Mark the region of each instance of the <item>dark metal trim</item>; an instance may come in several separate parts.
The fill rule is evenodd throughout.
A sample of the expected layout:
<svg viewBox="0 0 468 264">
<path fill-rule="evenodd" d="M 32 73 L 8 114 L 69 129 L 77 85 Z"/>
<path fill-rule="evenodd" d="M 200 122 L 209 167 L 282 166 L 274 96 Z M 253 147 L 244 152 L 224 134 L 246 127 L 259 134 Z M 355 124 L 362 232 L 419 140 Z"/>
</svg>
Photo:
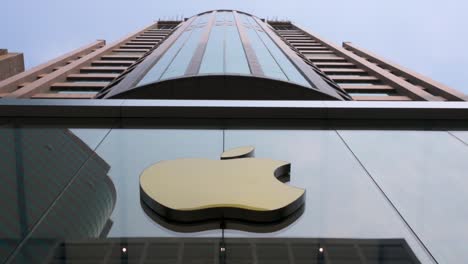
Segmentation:
<svg viewBox="0 0 468 264">
<path fill-rule="evenodd" d="M 464 102 L 369 102 L 339 101 L 257 101 L 245 100 L 241 101 L 223 100 L 99 100 L 85 99 L 81 100 L 67 99 L 0 99 L 0 118 L 16 118 L 20 117 L 35 118 L 39 117 L 58 118 L 90 118 L 94 119 L 105 118 L 180 118 L 191 119 L 195 118 L 214 119 L 248 119 L 265 118 L 275 120 L 288 119 L 303 120 L 312 119 L 335 120 L 341 121 L 347 120 L 457 120 L 468 121 L 468 103 Z"/>
<path fill-rule="evenodd" d="M 206 26 L 197 48 L 194 53 L 189 64 L 185 73 L 185 75 L 194 75 L 198 73 L 201 64 L 206 48 L 208 42 L 212 27 L 216 20 L 216 11 L 211 12 L 212 17 L 208 24 Z"/>
<path fill-rule="evenodd" d="M 254 17 L 256 16 L 249 13 L 243 11 L 232 9 L 217 9 L 215 10 L 211 10 L 207 11 L 194 15 L 194 17 L 202 15 L 207 13 L 214 12 L 236 12 L 245 14 L 250 16 Z"/>
<path fill-rule="evenodd" d="M 247 58 L 248 64 L 251 71 L 252 75 L 261 76 L 265 76 L 265 75 L 260 65 L 257 57 L 251 45 L 246 32 L 243 25 L 240 21 L 238 15 L 236 11 L 233 11 L 233 13 L 236 25 L 244 48 L 245 54 Z"/>
<path fill-rule="evenodd" d="M 208 74 L 204 75 L 197 75 L 174 78 L 147 84 L 133 88 L 127 90 L 108 99 L 157 99 L 202 100 L 296 100 L 300 101 L 309 100 L 335 100 L 336 98 L 324 93 L 319 90 L 286 81 L 255 76 L 248 75 L 220 74 Z"/>
</svg>

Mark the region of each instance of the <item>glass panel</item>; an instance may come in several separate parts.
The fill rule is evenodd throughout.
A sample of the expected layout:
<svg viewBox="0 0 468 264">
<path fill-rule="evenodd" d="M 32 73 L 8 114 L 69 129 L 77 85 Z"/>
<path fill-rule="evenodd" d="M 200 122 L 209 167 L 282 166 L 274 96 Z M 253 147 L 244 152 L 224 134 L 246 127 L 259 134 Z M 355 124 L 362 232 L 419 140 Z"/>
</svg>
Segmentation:
<svg viewBox="0 0 468 264">
<path fill-rule="evenodd" d="M 216 26 L 212 28 L 200 69 L 199 73 L 227 73 L 250 74 L 249 68 L 245 54 L 237 28 L 232 25 L 224 25 L 222 26 Z"/>
<path fill-rule="evenodd" d="M 225 72 L 229 73 L 250 74 L 250 71 L 243 46 L 241 41 L 237 27 L 232 26 L 228 26 L 225 30 L 226 30 L 226 37 L 225 44 L 226 42 L 225 51 L 226 60 L 225 67 Z"/>
<path fill-rule="evenodd" d="M 219 10 L 216 14 L 216 22 L 232 22 L 234 21 L 234 17 L 232 12 L 227 11 L 223 11 L 219 12 Z"/>
<path fill-rule="evenodd" d="M 243 14 L 238 14 L 243 20 L 248 38 L 260 64 L 263 71 L 266 76 L 271 78 L 283 80 L 287 81 L 288 79 L 270 53 L 268 49 L 264 44 L 259 35 L 257 31 L 261 31 L 258 25 L 251 17 Z"/>
<path fill-rule="evenodd" d="M 467 189 L 468 183 L 468 147 L 462 142 L 445 132 L 431 131 L 340 131 L 343 137 L 347 143 L 382 189 L 439 263 L 465 263 L 468 258 L 468 252 L 465 245 L 468 244 L 468 230 L 466 226 L 468 219 L 468 213 L 465 209 L 468 201 Z"/>
<path fill-rule="evenodd" d="M 259 35 L 275 59 L 278 64 L 279 64 L 283 71 L 287 76 L 290 82 L 297 83 L 304 86 L 310 87 L 310 85 L 306 79 L 302 75 L 298 70 L 285 55 L 279 48 L 272 40 L 264 31 L 257 31 Z"/>
<path fill-rule="evenodd" d="M 194 20 L 194 24 L 202 25 L 208 23 L 208 22 L 213 14 L 212 12 L 208 12 L 210 13 L 206 13 L 199 16 L 196 20 L 195 22 Z"/>
<path fill-rule="evenodd" d="M 269 52 L 257 34 L 256 30 L 252 28 L 246 28 L 247 36 L 260 64 L 263 71 L 266 76 L 274 79 L 278 79 L 287 81 L 287 78 L 279 66 Z"/>
<path fill-rule="evenodd" d="M 191 33 L 191 31 L 184 31 L 181 35 L 166 52 L 138 84 L 138 86 L 145 85 L 159 80 L 161 76 L 172 61 L 175 56 L 182 46 L 187 40 Z"/>
<path fill-rule="evenodd" d="M 182 158 L 202 158 L 218 160 L 223 149 L 248 145 L 255 146 L 255 158 L 283 160 L 291 163 L 290 185 L 307 189 L 304 212 L 292 223 L 271 231 L 260 232 L 225 230 L 227 258 L 231 262 L 254 263 L 285 263 L 290 260 L 296 263 L 321 263 L 322 258 L 334 263 L 420 263 L 410 259 L 413 251 L 421 263 L 434 263 L 412 231 L 418 236 L 440 263 L 465 263 L 468 257 L 464 248 L 468 236 L 464 230 L 468 217 L 463 208 L 467 200 L 465 188 L 468 169 L 468 146 L 446 132 L 422 131 L 340 131 L 353 153 L 333 130 L 266 130 L 172 129 L 79 129 L 22 129 L 5 128 L 0 131 L 1 148 L 0 223 L 0 261 L 4 261 L 22 243 L 11 259 L 11 263 L 152 263 L 182 259 L 181 263 L 215 263 L 222 256 L 219 249 L 221 233 L 219 229 L 184 233 L 153 220 L 142 208 L 139 190 L 139 177 L 142 171 L 157 162 Z M 466 135 L 467 131 L 456 131 L 461 135 Z M 320 246 L 326 254 L 318 253 Z M 367 174 L 360 162 L 371 175 Z"/>
<path fill-rule="evenodd" d="M 12 263 L 57 263 L 49 259 L 54 251 L 60 251 L 60 245 L 65 238 L 69 241 L 87 241 L 101 237 L 106 236 L 108 229 L 112 224 L 110 217 L 116 201 L 116 194 L 114 185 L 107 175 L 109 169 L 109 165 L 97 155 L 92 155 L 78 171 L 71 181 L 63 190 L 63 194 L 56 200 L 47 213 L 22 246 L 21 246 Z M 73 252 L 62 252 L 65 256 L 58 262 L 61 263 L 69 257 L 73 257 Z M 81 260 L 82 261 L 87 258 L 83 254 Z"/>
<path fill-rule="evenodd" d="M 169 67 L 160 79 L 166 79 L 180 76 L 184 75 L 191 60 L 200 41 L 201 36 L 205 28 L 198 27 L 193 29 L 191 34 L 189 38 L 185 44 L 176 56 Z"/>
<path fill-rule="evenodd" d="M 306 189 L 305 211 L 295 223 L 275 233 L 263 234 L 252 233 L 248 234 L 238 231 L 226 231 L 226 237 L 239 236 L 300 237 L 341 238 L 404 238 L 418 257 L 421 263 L 432 263 L 430 258 L 407 227 L 396 211 L 392 207 L 334 131 L 261 130 L 227 130 L 225 134 L 225 149 L 242 146 L 255 146 L 255 158 L 273 159 L 290 162 L 291 166 L 290 181 L 289 185 Z"/>
<path fill-rule="evenodd" d="M 464 143 L 468 145 L 468 131 L 450 131 L 450 133 L 460 140 L 464 142 Z"/>
<path fill-rule="evenodd" d="M 0 129 L 0 157 L 0 176 L 2 183 L 0 187 L 0 262 L 4 262 L 13 251 L 34 228 L 41 223 L 43 217 L 50 213 L 64 212 L 62 210 L 54 210 L 57 201 L 84 163 L 92 157 L 94 148 L 105 136 L 109 129 L 74 129 L 83 135 L 81 140 L 71 130 L 56 128 L 11 128 L 5 127 Z M 53 228 L 65 227 L 72 228 L 74 220 L 81 218 L 79 216 L 75 219 L 63 218 L 47 224 Z M 71 203 L 69 208 L 78 211 L 75 207 L 81 205 Z M 46 232 L 48 237 L 52 237 L 57 234 L 52 232 Z M 35 263 L 27 261 L 23 263 Z"/>
<path fill-rule="evenodd" d="M 199 72 L 203 74 L 204 73 L 224 73 L 224 45 L 225 27 L 221 26 L 216 26 L 212 28 L 206 48 L 202 61 Z"/>
<path fill-rule="evenodd" d="M 249 16 L 246 15 L 241 13 L 237 13 L 239 14 L 238 18 L 239 17 L 241 21 L 244 25 L 249 26 L 250 24 L 249 20 Z"/>
<path fill-rule="evenodd" d="M 196 18 L 192 23 L 179 37 L 163 55 L 159 60 L 136 86 L 140 86 L 158 81 L 162 78 L 170 78 L 176 76 L 183 75 L 190 61 L 197 46 L 201 33 L 203 25 L 206 25 L 213 13 L 207 13 Z"/>
<path fill-rule="evenodd" d="M 225 19 L 230 22 L 233 22 L 234 20 L 234 16 L 232 12 L 226 12 L 226 14 Z"/>
<path fill-rule="evenodd" d="M 113 130 L 97 150 L 97 154 L 110 165 L 109 175 L 113 182 L 117 191 L 118 197 L 116 205 L 112 215 L 113 225 L 109 232 L 109 237 L 149 237 L 194 236 L 203 235 L 205 232 L 177 234 L 160 225 L 148 217 L 141 207 L 139 187 L 139 177 L 144 169 L 160 161 L 182 158 L 205 158 L 218 160 L 222 151 L 222 142 L 223 138 L 221 130 L 171 129 L 121 129 Z M 217 235 L 219 231 L 212 231 L 205 234 Z"/>
<path fill-rule="evenodd" d="M 224 22 L 226 20 L 226 16 L 227 12 L 217 12 L 216 15 L 216 22 Z"/>
</svg>

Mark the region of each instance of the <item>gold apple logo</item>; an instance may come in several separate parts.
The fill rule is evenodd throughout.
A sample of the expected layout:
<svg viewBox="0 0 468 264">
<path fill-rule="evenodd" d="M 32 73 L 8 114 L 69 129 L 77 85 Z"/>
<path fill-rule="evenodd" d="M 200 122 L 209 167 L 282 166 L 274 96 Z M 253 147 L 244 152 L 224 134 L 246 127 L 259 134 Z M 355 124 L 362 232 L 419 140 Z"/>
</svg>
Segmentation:
<svg viewBox="0 0 468 264">
<path fill-rule="evenodd" d="M 188 223 L 198 221 L 231 219 L 251 222 L 264 223 L 279 221 L 289 216 L 303 205 L 305 197 L 305 190 L 287 185 L 282 183 L 289 180 L 290 163 L 276 160 L 253 158 L 254 147 L 240 147 L 224 152 L 221 156 L 221 160 L 200 159 L 196 158 L 161 161 L 144 170 L 140 178 L 140 192 L 142 201 L 159 215 L 171 221 Z"/>
</svg>

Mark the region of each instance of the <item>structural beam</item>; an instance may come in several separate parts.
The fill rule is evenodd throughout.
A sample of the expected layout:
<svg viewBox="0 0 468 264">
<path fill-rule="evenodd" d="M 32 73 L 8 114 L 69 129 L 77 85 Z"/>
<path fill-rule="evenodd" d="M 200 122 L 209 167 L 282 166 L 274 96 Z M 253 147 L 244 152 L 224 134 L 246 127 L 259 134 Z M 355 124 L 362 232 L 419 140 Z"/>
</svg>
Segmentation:
<svg viewBox="0 0 468 264">
<path fill-rule="evenodd" d="M 435 96 L 412 84 L 396 76 L 372 63 L 361 57 L 349 51 L 342 47 L 336 45 L 315 34 L 313 34 L 308 31 L 301 28 L 301 30 L 311 37 L 315 39 L 335 52 L 340 56 L 351 62 L 355 63 L 361 67 L 369 73 L 377 77 L 388 84 L 395 88 L 400 94 L 405 95 L 414 100 L 423 101 L 442 101 L 443 99 L 439 97 Z"/>
<path fill-rule="evenodd" d="M 7 79 L 0 82 L 0 93 L 9 93 L 17 90 L 20 85 L 27 83 L 25 86 L 31 85 L 37 81 L 39 76 L 45 74 L 51 73 L 55 70 L 59 70 L 69 61 L 84 55 L 90 53 L 94 50 L 99 48 L 105 45 L 105 40 L 98 40 L 87 45 L 50 61 L 35 67 L 29 70 L 11 77 Z"/>
<path fill-rule="evenodd" d="M 460 101 L 465 101 L 466 99 L 464 94 L 459 92 L 458 91 L 422 75 L 401 66 L 397 64 L 384 59 L 367 50 L 360 48 L 353 44 L 349 42 L 344 42 L 343 45 L 344 48 L 353 52 L 361 56 L 366 57 L 378 64 L 382 67 L 387 69 L 400 76 L 407 79 L 413 83 L 422 86 L 432 93 L 443 97 L 449 100 Z"/>
<path fill-rule="evenodd" d="M 36 93 L 43 93 L 49 90 L 51 85 L 57 82 L 62 82 L 66 81 L 69 74 L 73 74 L 78 73 L 82 67 L 90 66 L 92 62 L 101 57 L 106 55 L 130 40 L 130 39 L 134 38 L 145 31 L 157 25 L 157 23 L 154 23 L 135 33 L 132 33 L 110 45 L 108 45 L 89 54 L 59 69 L 36 81 L 25 86 L 10 94 L 5 97 L 14 98 L 25 98 L 30 97 Z"/>
<path fill-rule="evenodd" d="M 233 11 L 235 23 L 239 32 L 239 35 L 243 44 L 245 53 L 249 66 L 250 69 L 253 75 L 261 76 L 265 76 L 265 75 L 261 67 L 255 52 L 253 48 L 247 35 L 246 29 L 244 27 L 240 20 L 239 15 L 237 11 Z"/>
</svg>

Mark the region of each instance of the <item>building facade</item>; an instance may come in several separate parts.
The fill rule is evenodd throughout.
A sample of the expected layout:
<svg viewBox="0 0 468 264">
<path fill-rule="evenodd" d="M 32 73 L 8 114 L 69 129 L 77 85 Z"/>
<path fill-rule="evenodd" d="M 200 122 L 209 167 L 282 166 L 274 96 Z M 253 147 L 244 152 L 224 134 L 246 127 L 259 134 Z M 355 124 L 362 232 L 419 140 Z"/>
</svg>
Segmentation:
<svg viewBox="0 0 468 264">
<path fill-rule="evenodd" d="M 20 73 L 24 71 L 24 58 L 22 53 L 11 53 L 7 51 L 9 50 L 4 49 L 0 49 L 0 81 L 1 81 L 8 78 L 12 76 Z"/>
<path fill-rule="evenodd" d="M 268 21 L 240 11 L 215 9 L 180 21 L 159 21 L 112 44 L 100 40 L 0 82 L 0 138 L 4 165 L 0 170 L 3 186 L 0 225 L 0 256 L 5 263 L 342 263 L 386 264 L 391 263 L 465 263 L 468 259 L 465 246 L 468 242 L 465 186 L 468 182 L 468 105 L 464 94 L 388 61 L 350 43 L 338 46 L 288 21 Z M 241 217 L 203 219 L 212 212 L 203 209 L 194 221 L 174 219 L 155 210 L 142 194 L 141 178 L 149 168 L 172 161 L 200 159 L 218 164 L 224 156 L 248 159 L 278 160 L 290 165 L 286 174 L 271 174 L 284 184 L 306 190 L 300 209 L 283 214 L 273 221 L 240 221 Z M 180 188 L 169 186 L 170 181 L 158 182 L 160 191 L 179 199 L 194 189 L 202 189 L 199 200 L 211 191 L 221 197 L 237 185 L 236 179 L 227 185 L 212 176 L 212 181 L 199 187 L 197 181 L 179 181 Z M 247 208 L 252 199 L 234 205 L 216 201 L 220 208 Z M 232 149 L 252 145 L 256 152 L 232 154 Z M 185 177 L 199 177 L 196 171 L 181 165 Z M 240 188 L 237 199 L 247 198 L 247 189 Z M 259 188 L 257 196 L 267 197 L 265 189 Z M 184 213 L 173 208 L 162 208 L 171 213 Z M 241 168 L 253 172 L 254 166 Z"/>
<path fill-rule="evenodd" d="M 65 98 L 82 99 L 86 98 L 197 99 L 330 100 L 380 101 L 466 101 L 466 95 L 386 60 L 349 42 L 344 42 L 342 48 L 289 22 L 267 21 L 246 13 L 227 10 L 217 10 L 196 15 L 183 21 L 159 21 L 110 45 L 106 45 L 104 41 L 97 41 L 0 83 L 0 91 L 3 98 Z M 181 87 L 187 82 L 193 86 L 194 78 L 200 83 L 197 92 L 198 98 L 193 98 L 194 94 L 185 94 L 182 87 L 170 94 L 171 86 Z M 253 79 L 257 79 L 256 86 L 245 91 L 240 89 L 246 81 L 252 86 Z M 142 86 L 158 87 L 148 94 Z M 214 76 L 223 76 L 224 82 Z M 269 88 L 268 94 L 262 91 Z"/>
</svg>

